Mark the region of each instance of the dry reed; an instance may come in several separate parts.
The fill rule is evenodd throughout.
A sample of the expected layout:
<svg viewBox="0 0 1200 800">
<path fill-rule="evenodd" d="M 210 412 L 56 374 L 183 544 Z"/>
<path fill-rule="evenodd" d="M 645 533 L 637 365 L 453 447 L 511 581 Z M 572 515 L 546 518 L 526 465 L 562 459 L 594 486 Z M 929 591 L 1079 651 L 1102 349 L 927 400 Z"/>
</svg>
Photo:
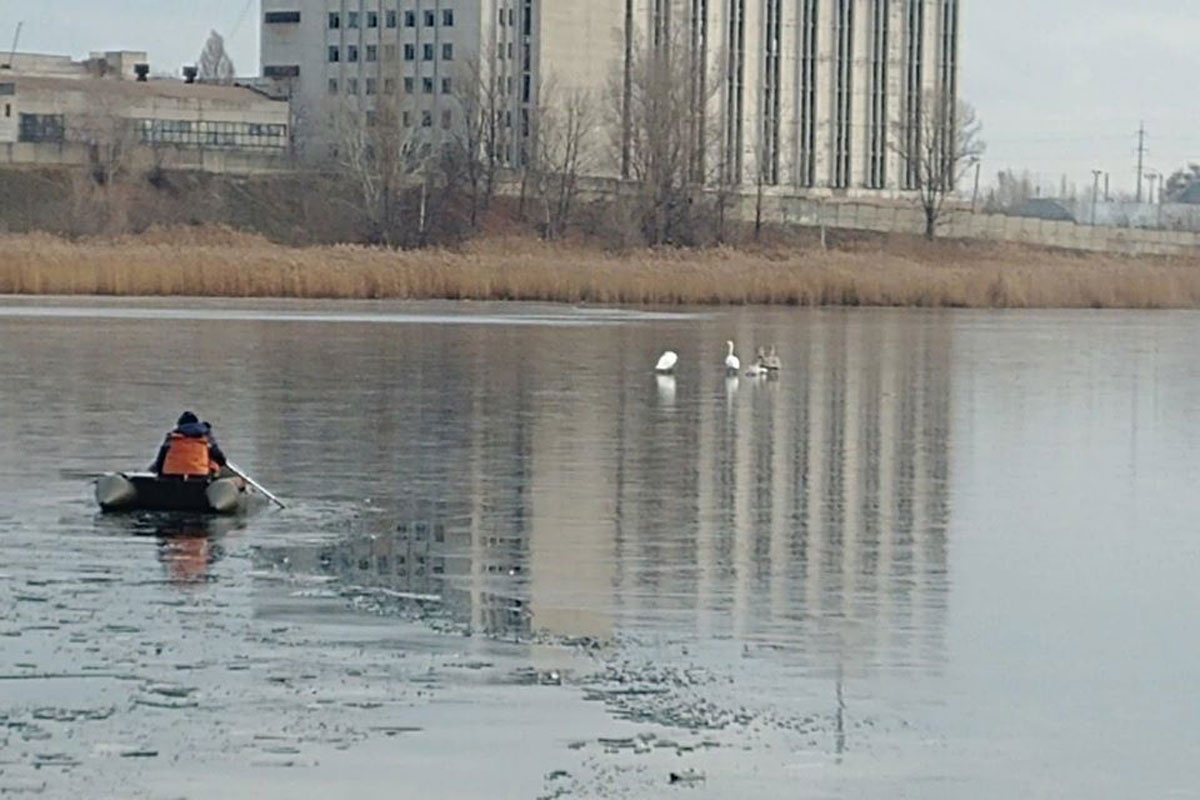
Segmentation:
<svg viewBox="0 0 1200 800">
<path fill-rule="evenodd" d="M 522 238 L 481 239 L 460 251 L 434 250 L 399 252 L 356 246 L 292 248 L 224 228 L 172 229 L 119 238 L 73 241 L 42 234 L 0 236 L 0 293 L 12 294 L 515 300 L 644 305 L 758 304 L 1012 308 L 1194 308 L 1200 306 L 1200 261 L 1193 259 L 1144 259 L 1087 255 L 1012 246 L 888 244 L 850 250 L 656 250 L 617 255 L 580 245 L 553 245 Z"/>
</svg>

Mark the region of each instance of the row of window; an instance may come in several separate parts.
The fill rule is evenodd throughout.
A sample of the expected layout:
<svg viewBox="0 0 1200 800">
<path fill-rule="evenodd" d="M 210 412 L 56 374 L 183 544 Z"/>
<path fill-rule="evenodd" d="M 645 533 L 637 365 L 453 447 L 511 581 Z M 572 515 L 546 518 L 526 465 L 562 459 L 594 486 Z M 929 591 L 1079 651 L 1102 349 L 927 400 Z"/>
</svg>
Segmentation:
<svg viewBox="0 0 1200 800">
<path fill-rule="evenodd" d="M 349 11 L 344 14 L 337 12 L 328 12 L 328 28 L 332 30 L 342 29 L 344 20 L 346 29 L 359 29 L 361 26 L 372 30 L 380 27 L 381 18 L 379 12 L 369 11 L 364 13 Z M 383 22 L 387 28 L 394 29 L 398 27 L 400 13 L 396 10 L 386 10 L 383 15 Z M 442 9 L 441 14 L 441 27 L 454 27 L 454 9 Z M 417 28 L 417 11 L 404 11 L 404 28 Z M 437 12 L 427 9 L 423 14 L 424 27 L 435 27 L 437 23 Z"/>
<path fill-rule="evenodd" d="M 272 124 L 175 120 L 140 119 L 135 122 L 141 141 L 146 144 L 170 144 L 193 146 L 262 149 L 284 149 L 287 145 L 287 126 L 282 124 Z"/>
<path fill-rule="evenodd" d="M 283 149 L 287 144 L 287 126 L 282 124 L 139 119 L 132 122 L 143 144 L 173 144 L 238 148 Z M 20 142 L 45 143 L 61 143 L 66 141 L 66 122 L 63 114 L 33 114 L 21 113 L 18 136 Z"/>
<path fill-rule="evenodd" d="M 379 60 L 379 47 L 375 45 L 367 45 L 360 50 L 359 45 L 346 45 L 345 52 L 345 61 L 349 63 L 358 63 L 361 55 L 366 62 L 375 62 Z M 332 44 L 328 49 L 328 63 L 338 63 L 342 61 L 342 48 Z M 443 43 L 441 47 L 441 60 L 451 62 L 454 58 L 454 47 L 452 43 Z M 434 61 L 436 50 L 434 44 L 423 44 L 422 49 L 422 60 L 428 62 Z M 383 59 L 386 63 L 395 61 L 397 53 L 396 45 L 383 45 Z M 410 62 L 415 61 L 417 54 L 417 46 L 413 44 L 404 44 L 404 60 Z"/>
<path fill-rule="evenodd" d="M 377 95 L 380 84 L 376 78 L 367 78 L 361 83 L 365 95 Z M 360 87 L 359 79 L 353 77 L 345 79 L 345 90 L 347 95 L 358 95 Z M 437 85 L 434 78 L 426 77 L 422 79 L 422 94 L 433 95 Z M 393 78 L 385 78 L 382 83 L 383 94 L 388 95 L 396 94 L 397 81 Z M 416 94 L 416 78 L 406 76 L 403 80 L 404 94 Z M 440 80 L 441 94 L 448 95 L 453 94 L 453 83 L 451 78 L 447 77 Z M 328 82 L 328 93 L 333 94 L 338 94 L 340 86 L 338 78 L 330 78 Z"/>
<path fill-rule="evenodd" d="M 328 78 L 328 93 L 335 96 L 343 87 L 347 95 L 358 95 L 361 87 L 365 95 L 375 95 L 379 93 L 380 83 L 377 78 L 367 77 L 361 81 L 355 77 L 345 78 L 344 83 L 335 78 Z M 438 84 L 434 77 L 422 77 L 421 82 L 421 94 L 433 95 Z M 516 84 L 512 75 L 500 79 L 500 90 L 509 95 L 515 94 Z M 532 82 L 530 75 L 523 75 L 521 82 L 523 102 L 530 102 Z M 398 84 L 396 78 L 383 78 L 382 83 L 382 93 L 386 95 L 395 95 Z M 454 86 L 452 78 L 444 77 L 440 79 L 440 91 L 444 96 L 453 94 Z M 409 95 L 416 94 L 416 77 L 403 77 L 403 92 Z"/>
</svg>

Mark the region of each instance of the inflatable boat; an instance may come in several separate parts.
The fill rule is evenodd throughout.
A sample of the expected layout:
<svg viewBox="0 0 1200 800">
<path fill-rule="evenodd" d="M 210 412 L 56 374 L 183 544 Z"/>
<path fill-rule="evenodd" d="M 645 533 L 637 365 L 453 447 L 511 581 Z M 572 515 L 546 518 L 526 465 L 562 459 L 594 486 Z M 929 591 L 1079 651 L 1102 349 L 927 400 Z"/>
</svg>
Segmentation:
<svg viewBox="0 0 1200 800">
<path fill-rule="evenodd" d="M 230 515 L 245 513 L 258 495 L 242 477 L 222 477 L 215 479 L 186 479 L 160 476 L 148 473 L 108 473 L 98 478 L 95 488 L 96 500 L 104 512 L 137 511 L 167 511 Z"/>
</svg>

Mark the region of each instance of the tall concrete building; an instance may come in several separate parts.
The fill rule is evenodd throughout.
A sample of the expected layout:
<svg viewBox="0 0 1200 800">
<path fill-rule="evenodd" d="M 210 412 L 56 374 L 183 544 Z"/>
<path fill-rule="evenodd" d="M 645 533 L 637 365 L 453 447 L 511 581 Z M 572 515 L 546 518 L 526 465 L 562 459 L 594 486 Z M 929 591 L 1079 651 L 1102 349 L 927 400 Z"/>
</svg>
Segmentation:
<svg viewBox="0 0 1200 800">
<path fill-rule="evenodd" d="M 348 106 L 368 113 L 387 95 L 408 98 L 411 124 L 439 130 L 461 124 L 454 94 L 469 65 L 495 77 L 504 97 L 499 117 L 508 135 L 502 156 L 505 163 L 519 166 L 528 155 L 529 118 L 544 87 L 592 90 L 610 126 L 621 126 L 618 99 L 643 51 L 677 41 L 687 51 L 706 134 L 717 139 L 729 179 L 746 185 L 762 181 L 781 190 L 868 196 L 914 189 L 915 175 L 892 146 L 899 130 L 919 116 L 923 99 L 934 93 L 958 97 L 959 0 L 263 0 L 262 39 L 263 72 L 292 97 L 300 136 L 306 128 L 317 153 L 330 143 L 329 115 Z M 620 158 L 612 158 L 602 172 L 620 175 Z"/>
</svg>

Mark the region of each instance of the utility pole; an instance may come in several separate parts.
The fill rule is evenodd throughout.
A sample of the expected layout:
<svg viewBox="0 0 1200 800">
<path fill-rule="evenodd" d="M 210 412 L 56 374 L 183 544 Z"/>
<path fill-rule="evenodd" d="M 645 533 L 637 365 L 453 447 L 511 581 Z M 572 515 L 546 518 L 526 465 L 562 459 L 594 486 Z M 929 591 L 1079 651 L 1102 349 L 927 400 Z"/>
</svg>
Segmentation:
<svg viewBox="0 0 1200 800">
<path fill-rule="evenodd" d="M 1145 128 L 1144 122 L 1140 124 L 1138 135 L 1138 152 L 1137 179 L 1137 202 L 1140 206 L 1143 200 L 1143 171 L 1145 151 Z"/>
<path fill-rule="evenodd" d="M 980 160 L 976 160 L 975 165 L 974 187 L 972 197 L 972 212 L 973 214 L 977 212 L 977 204 L 980 184 L 981 164 Z"/>
<path fill-rule="evenodd" d="M 1110 175 L 1106 171 L 1104 178 L 1104 195 L 1106 203 L 1110 202 Z"/>
<path fill-rule="evenodd" d="M 1096 225 L 1097 217 L 1097 203 L 1099 188 L 1099 180 L 1103 170 L 1095 169 L 1092 172 L 1094 179 L 1092 198 L 1092 202 L 1091 223 L 1093 227 Z"/>
</svg>

